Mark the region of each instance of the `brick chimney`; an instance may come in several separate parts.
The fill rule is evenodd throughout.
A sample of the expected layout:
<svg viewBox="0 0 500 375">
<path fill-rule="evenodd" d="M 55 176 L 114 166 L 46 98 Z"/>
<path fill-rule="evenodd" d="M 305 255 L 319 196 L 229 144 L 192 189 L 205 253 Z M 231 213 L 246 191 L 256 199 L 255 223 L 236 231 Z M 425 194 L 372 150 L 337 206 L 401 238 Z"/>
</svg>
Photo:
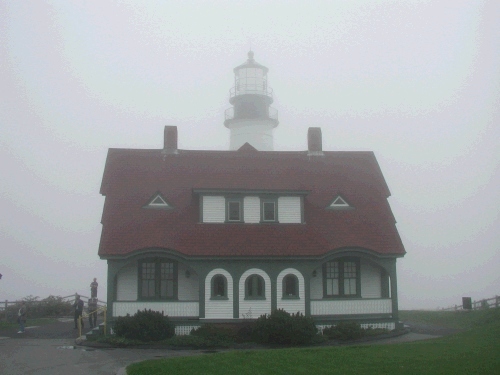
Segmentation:
<svg viewBox="0 0 500 375">
<path fill-rule="evenodd" d="M 178 153 L 177 147 L 177 126 L 165 126 L 164 131 L 164 142 L 163 153 L 173 154 L 174 153 Z"/>
<path fill-rule="evenodd" d="M 322 137 L 321 128 L 319 127 L 310 127 L 308 130 L 308 155 L 323 155 L 322 148 Z"/>
</svg>

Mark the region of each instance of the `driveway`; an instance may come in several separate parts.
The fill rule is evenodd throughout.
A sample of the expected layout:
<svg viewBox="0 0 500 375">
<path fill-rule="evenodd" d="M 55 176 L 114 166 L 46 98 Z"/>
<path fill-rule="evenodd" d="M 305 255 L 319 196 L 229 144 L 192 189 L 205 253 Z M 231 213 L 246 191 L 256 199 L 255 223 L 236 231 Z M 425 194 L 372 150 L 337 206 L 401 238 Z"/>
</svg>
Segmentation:
<svg viewBox="0 0 500 375">
<path fill-rule="evenodd" d="M 195 350 L 191 351 L 184 350 L 180 351 L 153 349 L 97 349 L 75 346 L 76 332 L 73 328 L 73 321 L 66 319 L 56 323 L 37 327 L 27 327 L 25 334 L 17 334 L 17 329 L 12 328 L 0 330 L 0 374 L 19 375 L 69 375 L 107 375 L 116 374 L 118 370 L 133 362 L 155 358 L 194 355 L 200 355 L 204 352 Z"/>
</svg>

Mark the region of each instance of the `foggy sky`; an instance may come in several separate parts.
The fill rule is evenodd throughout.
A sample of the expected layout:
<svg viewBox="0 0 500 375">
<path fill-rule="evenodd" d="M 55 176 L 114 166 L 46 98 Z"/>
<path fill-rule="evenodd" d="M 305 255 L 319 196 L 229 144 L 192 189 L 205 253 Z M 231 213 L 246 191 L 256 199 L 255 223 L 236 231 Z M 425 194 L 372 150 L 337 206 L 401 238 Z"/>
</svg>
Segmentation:
<svg viewBox="0 0 500 375">
<path fill-rule="evenodd" d="M 280 122 L 274 134 L 275 150 L 307 150 L 307 127 L 322 127 L 324 150 L 374 150 L 392 195 L 389 199 L 408 255 L 398 261 L 399 308 L 437 308 L 461 303 L 461 297 L 487 298 L 500 293 L 500 214 L 500 3 L 496 1 L 210 1 L 10 1 L 0 0 L 0 225 L 0 300 L 33 296 L 88 294 L 91 280 L 96 276 L 100 284 L 99 297 L 105 299 L 107 262 L 97 257 L 104 198 L 98 194 L 108 148 L 162 148 L 164 125 L 178 125 L 179 149 L 229 150 L 229 130 L 222 126 L 234 77 L 232 69 L 245 61 L 250 47 L 255 53 L 255 60 L 269 68 L 269 84 L 273 89 Z"/>
</svg>

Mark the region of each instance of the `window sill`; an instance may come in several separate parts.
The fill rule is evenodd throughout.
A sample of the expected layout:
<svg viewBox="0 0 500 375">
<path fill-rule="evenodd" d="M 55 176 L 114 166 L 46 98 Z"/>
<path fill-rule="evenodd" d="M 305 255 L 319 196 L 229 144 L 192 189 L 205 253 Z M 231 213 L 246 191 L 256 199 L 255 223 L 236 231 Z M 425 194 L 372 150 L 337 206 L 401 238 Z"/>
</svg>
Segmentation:
<svg viewBox="0 0 500 375">
<path fill-rule="evenodd" d="M 229 298 L 225 296 L 213 296 L 209 299 L 212 300 L 229 300 Z"/>
<path fill-rule="evenodd" d="M 347 300 L 354 299 L 361 299 L 363 298 L 359 295 L 336 295 L 334 296 L 324 296 L 323 299 L 326 300 L 334 300 L 349 299 Z"/>
<path fill-rule="evenodd" d="M 244 300 L 266 300 L 266 298 L 264 297 L 245 297 Z"/>
<path fill-rule="evenodd" d="M 298 296 L 283 296 L 282 299 L 285 300 L 300 300 L 300 297 Z"/>
</svg>

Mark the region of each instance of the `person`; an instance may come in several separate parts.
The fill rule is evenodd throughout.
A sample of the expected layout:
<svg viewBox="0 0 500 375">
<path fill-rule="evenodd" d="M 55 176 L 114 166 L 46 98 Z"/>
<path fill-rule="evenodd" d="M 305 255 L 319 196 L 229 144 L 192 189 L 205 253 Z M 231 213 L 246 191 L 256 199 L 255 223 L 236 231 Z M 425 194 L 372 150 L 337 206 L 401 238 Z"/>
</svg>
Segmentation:
<svg viewBox="0 0 500 375">
<path fill-rule="evenodd" d="M 97 298 L 90 298 L 88 302 L 88 314 L 90 327 L 92 328 L 97 326 L 97 313 L 96 311 L 98 307 L 97 302 L 98 302 Z"/>
<path fill-rule="evenodd" d="M 18 317 L 19 329 L 18 333 L 24 333 L 25 331 L 25 325 L 27 318 L 27 310 L 26 306 L 25 301 L 21 301 L 21 306 L 18 312 Z"/>
<path fill-rule="evenodd" d="M 92 283 L 90 284 L 91 292 L 91 298 L 97 298 L 97 291 L 98 285 L 97 280 L 98 279 L 94 278 Z"/>
<path fill-rule="evenodd" d="M 84 302 L 80 299 L 80 297 L 77 293 L 75 296 L 75 301 L 73 305 L 74 311 L 74 322 L 75 326 L 74 329 L 78 329 L 78 320 L 82 315 L 84 306 Z M 81 326 L 83 329 L 84 325 L 83 319 L 81 322 Z"/>
</svg>

